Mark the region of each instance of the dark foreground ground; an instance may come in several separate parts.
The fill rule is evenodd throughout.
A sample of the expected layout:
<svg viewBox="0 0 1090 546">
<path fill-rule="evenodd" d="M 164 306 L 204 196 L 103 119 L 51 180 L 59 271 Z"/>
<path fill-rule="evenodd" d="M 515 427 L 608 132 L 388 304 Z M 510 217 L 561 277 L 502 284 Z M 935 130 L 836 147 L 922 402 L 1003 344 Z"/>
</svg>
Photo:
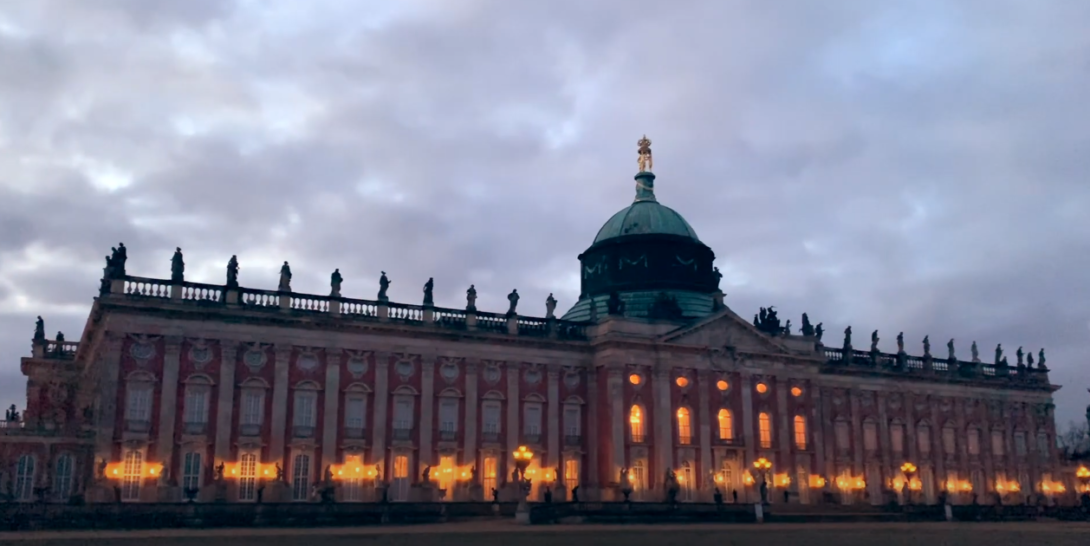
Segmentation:
<svg viewBox="0 0 1090 546">
<path fill-rule="evenodd" d="M 1015 523 L 878 523 L 816 524 L 609 526 L 595 525 L 526 527 L 505 521 L 349 529 L 254 529 L 178 530 L 130 532 L 0 533 L 0 545 L 37 546 L 141 546 L 145 545 L 166 546 L 449 546 L 465 544 L 477 546 L 582 546 L 586 545 L 649 546 L 735 546 L 748 545 L 771 546 L 782 545 L 801 546 L 865 545 L 888 546 L 973 546 L 1090 545 L 1090 524 L 1049 522 Z"/>
</svg>

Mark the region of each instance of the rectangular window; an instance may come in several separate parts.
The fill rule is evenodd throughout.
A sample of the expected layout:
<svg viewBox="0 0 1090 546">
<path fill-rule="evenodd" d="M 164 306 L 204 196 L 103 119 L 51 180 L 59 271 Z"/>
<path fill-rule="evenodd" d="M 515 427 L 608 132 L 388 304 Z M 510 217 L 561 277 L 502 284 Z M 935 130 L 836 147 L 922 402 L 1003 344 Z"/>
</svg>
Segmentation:
<svg viewBox="0 0 1090 546">
<path fill-rule="evenodd" d="M 486 402 L 482 408 L 482 429 L 485 434 L 498 435 L 501 429 L 500 422 L 501 408 L 499 402 Z"/>
<path fill-rule="evenodd" d="M 727 441 L 733 441 L 733 417 L 731 412 L 726 409 L 720 409 L 717 416 L 720 440 Z M 802 419 L 801 416 L 796 416 L 796 425 L 797 425 L 800 419 Z M 798 435 L 798 427 L 796 426 L 796 439 Z M 803 422 L 803 429 L 805 429 L 805 422 Z"/>
<path fill-rule="evenodd" d="M 542 408 L 540 404 L 536 403 L 527 403 L 524 407 L 524 434 L 535 437 L 541 435 L 541 429 L 542 419 L 541 421 Z"/>
<path fill-rule="evenodd" d="M 185 391 L 184 412 L 184 423 L 199 424 L 203 424 L 207 423 L 208 415 L 208 389 L 204 386 L 187 386 Z"/>
<path fill-rule="evenodd" d="M 365 429 L 365 415 L 366 407 L 364 398 L 359 396 L 353 396 L 346 399 L 345 414 L 345 429 L 360 430 Z"/>
<path fill-rule="evenodd" d="M 298 501 L 304 501 L 308 499 L 309 495 L 310 457 L 306 454 L 299 454 L 294 457 L 293 472 L 293 500 Z"/>
<path fill-rule="evenodd" d="M 256 497 L 257 463 L 257 459 L 255 455 L 251 453 L 247 453 L 242 456 L 240 461 L 239 496 L 239 501 L 254 501 Z"/>
<path fill-rule="evenodd" d="M 772 428 L 770 416 L 768 413 L 759 413 L 759 437 L 761 448 L 767 449 L 772 447 Z"/>
<path fill-rule="evenodd" d="M 630 479 L 634 491 L 639 492 L 645 491 L 647 488 L 647 476 L 646 465 L 643 460 L 637 460 L 632 467 Z"/>
<path fill-rule="evenodd" d="M 1003 431 L 992 431 L 991 434 L 992 454 L 996 456 L 1005 456 L 1005 440 Z"/>
<path fill-rule="evenodd" d="M 1046 432 L 1040 432 L 1037 437 L 1038 451 L 1042 456 L 1047 456 L 1051 453 L 1050 446 L 1049 437 Z"/>
<path fill-rule="evenodd" d="M 152 389 L 150 385 L 143 383 L 134 383 L 128 385 L 126 412 L 126 419 L 130 421 L 141 422 L 145 422 L 150 421 Z"/>
<path fill-rule="evenodd" d="M 794 423 L 794 428 L 796 448 L 799 450 L 807 450 L 807 443 L 806 424 L 805 419 L 801 416 L 796 416 Z"/>
<path fill-rule="evenodd" d="M 188 491 L 197 490 L 201 487 L 202 455 L 198 452 L 188 452 L 184 455 L 183 464 L 182 482 L 183 492 Z"/>
<path fill-rule="evenodd" d="M 890 439 L 891 449 L 893 453 L 900 454 L 904 452 L 904 426 L 898 423 L 890 424 Z"/>
<path fill-rule="evenodd" d="M 1027 452 L 1027 445 L 1025 432 L 1019 431 L 1014 433 L 1014 443 L 1015 447 L 1016 455 L 1020 457 L 1024 457 Z"/>
<path fill-rule="evenodd" d="M 317 393 L 312 391 L 297 391 L 295 395 L 294 418 L 293 422 L 296 427 L 314 427 L 316 422 L 316 413 Z"/>
<path fill-rule="evenodd" d="M 445 494 L 443 500 L 453 500 L 455 477 L 454 458 L 451 456 L 440 456 L 440 461 L 437 478 L 440 490 L 444 490 Z"/>
<path fill-rule="evenodd" d="M 945 427 L 943 430 L 943 444 L 944 452 L 949 455 L 952 455 L 956 453 L 956 429 L 952 427 Z"/>
<path fill-rule="evenodd" d="M 33 455 L 25 454 L 18 458 L 16 473 L 16 477 L 14 489 L 14 496 L 15 500 L 28 501 L 33 499 L 33 491 L 35 483 L 36 467 L 36 460 Z"/>
<path fill-rule="evenodd" d="M 452 434 L 457 431 L 458 409 L 458 400 L 453 398 L 444 398 L 440 400 L 439 409 L 439 429 L 441 433 Z"/>
<path fill-rule="evenodd" d="M 569 459 L 564 460 L 564 485 L 569 492 L 580 484 L 580 463 L 578 459 Z"/>
<path fill-rule="evenodd" d="M 121 501 L 138 501 L 140 497 L 140 491 L 143 480 L 143 455 L 141 451 L 131 450 L 126 453 L 124 460 L 121 493 Z"/>
<path fill-rule="evenodd" d="M 925 456 L 930 454 L 931 445 L 930 428 L 928 425 L 922 425 L 918 427 L 917 436 L 917 444 L 918 450 L 921 456 Z"/>
<path fill-rule="evenodd" d="M 967 439 L 967 448 L 970 455 L 980 455 L 980 431 L 974 428 L 968 430 Z"/>
<path fill-rule="evenodd" d="M 878 451 L 877 426 L 876 422 L 863 422 L 864 444 L 864 448 L 868 453 L 872 453 Z"/>
<path fill-rule="evenodd" d="M 263 410 L 264 392 L 256 390 L 247 390 L 243 392 L 241 423 L 243 425 L 261 425 L 263 422 Z"/>
<path fill-rule="evenodd" d="M 579 437 L 581 433 L 581 427 L 580 418 L 581 412 L 579 406 L 569 405 L 565 407 L 564 414 L 564 428 L 566 436 Z"/>
<path fill-rule="evenodd" d="M 413 399 L 399 398 L 395 401 L 394 414 L 394 424 L 393 428 L 399 430 L 411 430 L 413 418 Z"/>
<path fill-rule="evenodd" d="M 846 421 L 837 421 L 834 428 L 837 448 L 842 451 L 847 451 L 850 447 L 850 424 Z"/>
<path fill-rule="evenodd" d="M 73 457 L 68 454 L 64 454 L 57 458 L 54 470 L 53 482 L 53 493 L 58 500 L 68 501 L 71 494 L 71 490 L 73 473 Z"/>
<path fill-rule="evenodd" d="M 497 488 L 497 474 L 498 476 L 497 459 L 494 457 L 485 457 L 483 461 L 483 480 L 482 484 L 484 492 L 486 498 L 491 498 L 492 490 Z"/>
</svg>

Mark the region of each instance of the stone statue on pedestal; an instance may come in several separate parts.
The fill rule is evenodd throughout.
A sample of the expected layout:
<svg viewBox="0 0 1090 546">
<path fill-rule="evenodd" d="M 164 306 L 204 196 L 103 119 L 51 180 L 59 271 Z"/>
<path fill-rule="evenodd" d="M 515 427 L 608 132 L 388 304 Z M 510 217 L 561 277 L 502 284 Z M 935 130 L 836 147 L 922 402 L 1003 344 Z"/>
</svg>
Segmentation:
<svg viewBox="0 0 1090 546">
<path fill-rule="evenodd" d="M 226 280 L 226 287 L 229 289 L 235 289 L 239 288 L 238 277 L 240 267 L 238 262 L 237 255 L 233 255 L 230 259 L 227 265 Z"/>
<path fill-rule="evenodd" d="M 1020 345 L 1016 351 L 1016 365 L 1023 365 L 1024 361 L 1024 354 L 1023 347 Z"/>
<path fill-rule="evenodd" d="M 423 305 L 429 307 L 434 305 L 433 293 L 434 287 L 434 279 L 430 277 L 423 287 L 424 298 L 423 301 Z"/>
<path fill-rule="evenodd" d="M 379 281 L 380 289 L 377 297 L 378 301 L 383 302 L 387 302 L 388 300 L 387 291 L 391 282 L 387 277 L 386 272 L 382 271 Z"/>
<path fill-rule="evenodd" d="M 995 351 L 995 360 L 993 364 L 998 365 L 1002 359 L 1003 353 L 1001 344 L 997 344 Z"/>
<path fill-rule="evenodd" d="M 557 301 L 551 292 L 546 300 L 546 318 L 548 319 L 555 318 L 555 310 L 557 303 Z"/>
<path fill-rule="evenodd" d="M 517 289 L 513 289 L 511 293 L 507 297 L 509 304 L 509 308 L 507 312 L 507 316 L 517 316 L 517 305 L 520 298 L 517 292 Z"/>
<path fill-rule="evenodd" d="M 870 351 L 873 352 L 878 352 L 878 348 L 877 346 L 879 342 L 878 329 L 872 332 L 871 340 L 871 344 Z"/>
<path fill-rule="evenodd" d="M 898 333 L 896 339 L 898 354 L 904 353 L 904 336 L 903 331 Z"/>
<path fill-rule="evenodd" d="M 171 278 L 172 282 L 179 283 L 184 281 L 184 273 L 185 265 L 182 253 L 180 247 L 176 247 L 176 250 L 171 259 Z"/>
<path fill-rule="evenodd" d="M 95 481 L 106 480 L 106 475 L 107 461 L 104 459 L 99 459 L 95 467 Z"/>
<path fill-rule="evenodd" d="M 1034 363 L 1034 358 L 1032 353 L 1028 353 L 1027 356 L 1027 366 L 1032 368 L 1032 367 Z"/>
<path fill-rule="evenodd" d="M 790 335 L 791 331 L 791 319 L 787 320 L 784 327 L 783 332 L 784 335 Z"/>
<path fill-rule="evenodd" d="M 804 336 L 814 336 L 814 328 L 809 319 L 807 313 L 802 313 L 802 319 L 801 334 Z"/>
<path fill-rule="evenodd" d="M 291 270 L 288 262 L 286 260 L 281 268 L 279 281 L 278 290 L 282 292 L 291 292 L 291 288 L 290 284 L 292 276 Z"/>
<path fill-rule="evenodd" d="M 466 292 L 466 301 L 467 299 L 466 311 L 471 311 L 475 312 L 476 308 L 475 304 L 477 297 L 477 292 L 474 285 L 472 284 Z"/>
<path fill-rule="evenodd" d="M 821 341 L 824 333 L 823 323 L 818 323 L 818 324 L 815 328 L 814 332 L 816 337 L 819 342 Z"/>
<path fill-rule="evenodd" d="M 978 346 L 976 341 L 973 341 L 971 345 L 971 361 L 975 363 L 980 363 Z"/>
<path fill-rule="evenodd" d="M 44 321 L 41 316 L 37 316 L 35 324 L 35 329 L 33 339 L 33 341 L 38 342 L 45 341 Z"/>
<path fill-rule="evenodd" d="M 331 287 L 331 297 L 341 297 L 341 286 L 343 281 L 343 277 L 340 273 L 338 267 L 331 275 L 331 281 L 330 279 Z"/>
<path fill-rule="evenodd" d="M 931 347 L 929 339 L 929 336 L 925 336 L 923 340 L 924 352 L 924 358 L 929 358 L 931 355 Z"/>
<path fill-rule="evenodd" d="M 948 354 L 948 359 L 950 362 L 954 362 L 958 359 L 956 359 L 954 342 L 955 341 L 952 337 L 947 344 Z"/>
<path fill-rule="evenodd" d="M 1046 370 L 1045 363 L 1046 359 L 1045 358 L 1045 351 L 1042 347 L 1039 352 L 1038 357 L 1038 369 L 1042 370 Z"/>
<path fill-rule="evenodd" d="M 214 467 L 214 481 L 219 482 L 224 481 L 225 463 L 221 462 Z"/>
<path fill-rule="evenodd" d="M 844 347 L 849 349 L 852 345 L 851 342 L 852 330 L 851 326 L 848 326 L 844 331 Z M 845 355 L 845 358 L 850 358 L 850 355 Z"/>
<path fill-rule="evenodd" d="M 126 274 L 127 250 L 123 243 L 119 243 L 118 247 L 112 249 L 112 256 L 110 260 L 112 267 L 113 278 L 123 278 Z"/>
<path fill-rule="evenodd" d="M 284 482 L 284 472 L 278 461 L 275 465 L 275 480 L 278 482 Z"/>
<path fill-rule="evenodd" d="M 714 277 L 717 289 L 720 289 L 721 279 L 722 281 L 723 276 L 718 267 L 713 267 L 713 277 Z"/>
<path fill-rule="evenodd" d="M 423 471 L 422 476 L 422 482 L 426 484 L 430 482 L 430 473 L 431 469 L 430 465 L 426 465 Z"/>
</svg>

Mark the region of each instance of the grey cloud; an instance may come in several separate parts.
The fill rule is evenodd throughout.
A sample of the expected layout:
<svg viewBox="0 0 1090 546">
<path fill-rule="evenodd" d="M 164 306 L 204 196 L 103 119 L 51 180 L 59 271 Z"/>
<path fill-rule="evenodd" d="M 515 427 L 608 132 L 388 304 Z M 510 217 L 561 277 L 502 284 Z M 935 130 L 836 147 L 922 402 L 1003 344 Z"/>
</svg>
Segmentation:
<svg viewBox="0 0 1090 546">
<path fill-rule="evenodd" d="M 434 275 L 439 305 L 461 306 L 466 286 L 476 282 L 483 308 L 503 309 L 507 292 L 518 286 L 526 312 L 541 312 L 548 292 L 570 306 L 579 294 L 565 282 L 602 223 L 632 199 L 636 139 L 645 132 L 654 142 L 659 200 L 683 213 L 739 284 L 726 286 L 730 306 L 747 318 L 760 306 L 775 305 L 797 325 L 804 310 L 835 338 L 848 323 L 864 336 L 877 327 L 886 346 L 903 329 L 912 348 L 928 333 L 938 348 L 955 336 L 960 354 L 977 338 L 986 357 L 995 344 L 1047 348 L 1055 382 L 1069 385 L 1057 395 L 1062 423 L 1083 413 L 1088 314 L 1076 295 L 1090 293 L 1085 277 L 1090 190 L 1085 183 L 1090 114 L 1084 107 L 1090 50 L 1080 26 L 1090 7 L 1078 3 L 1032 6 L 1017 2 L 794 2 L 790 11 L 766 2 L 406 2 L 389 20 L 345 2 L 311 2 L 304 17 L 228 2 L 142 2 L 117 0 L 69 10 L 58 0 L 10 10 L 30 38 L 0 38 L 0 147 L 0 251 L 13 253 L 35 243 L 56 248 L 96 266 L 115 241 L 126 240 L 133 274 L 166 277 L 172 248 L 182 246 L 191 266 L 215 264 L 208 282 L 222 282 L 222 263 L 238 253 L 246 285 L 275 287 L 278 260 L 291 260 L 297 290 L 324 293 L 334 267 L 344 273 L 346 296 L 373 298 L 379 270 L 390 272 L 394 299 L 419 302 L 423 282 Z M 91 302 L 95 280 L 60 267 L 26 275 L 0 274 L 17 291 L 49 303 Z M 60 161 L 74 155 L 88 156 L 134 176 L 131 185 L 110 194 L 92 189 L 86 172 Z M 0 341 L 4 374 L 28 348 L 20 337 Z M 176 49 L 177 35 L 193 42 L 201 55 Z M 565 276 L 552 278 L 556 264 L 567 264 Z M 108 28 L 110 40 L 93 39 Z"/>
</svg>

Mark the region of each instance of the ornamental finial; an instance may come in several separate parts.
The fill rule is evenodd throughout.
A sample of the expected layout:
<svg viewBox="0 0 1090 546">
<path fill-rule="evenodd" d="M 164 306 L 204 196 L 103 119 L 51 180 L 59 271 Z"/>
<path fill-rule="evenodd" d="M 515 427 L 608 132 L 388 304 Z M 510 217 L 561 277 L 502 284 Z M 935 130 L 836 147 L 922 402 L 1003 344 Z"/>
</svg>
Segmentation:
<svg viewBox="0 0 1090 546">
<path fill-rule="evenodd" d="M 638 150 L 638 164 L 639 172 L 651 172 L 653 165 L 651 146 L 651 141 L 644 135 L 637 143 L 639 147 Z"/>
</svg>

